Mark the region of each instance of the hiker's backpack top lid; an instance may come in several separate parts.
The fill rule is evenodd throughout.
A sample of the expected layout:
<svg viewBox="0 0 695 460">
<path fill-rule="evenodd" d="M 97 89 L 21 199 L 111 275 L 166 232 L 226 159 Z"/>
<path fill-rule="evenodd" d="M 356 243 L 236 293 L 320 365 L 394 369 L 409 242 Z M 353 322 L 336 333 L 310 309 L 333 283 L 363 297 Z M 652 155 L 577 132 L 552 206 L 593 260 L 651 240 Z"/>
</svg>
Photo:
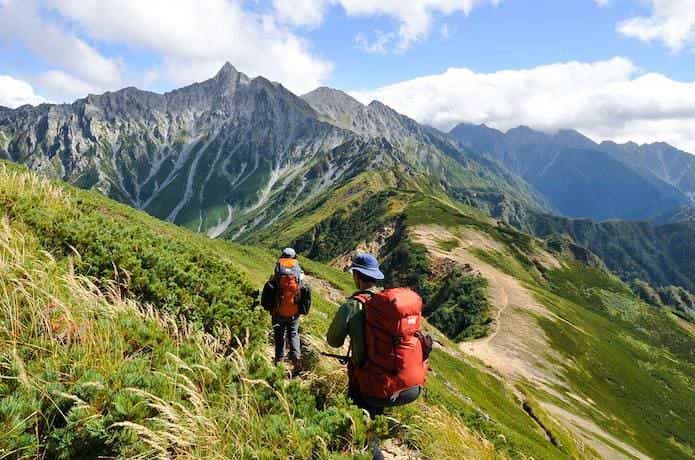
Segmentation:
<svg viewBox="0 0 695 460">
<path fill-rule="evenodd" d="M 421 297 L 413 290 L 406 288 L 395 288 L 383 290 L 370 296 L 363 294 L 358 294 L 364 304 L 369 306 L 365 309 L 366 321 L 379 330 L 389 333 L 393 336 L 406 337 L 414 335 L 420 328 L 423 303 Z"/>
</svg>

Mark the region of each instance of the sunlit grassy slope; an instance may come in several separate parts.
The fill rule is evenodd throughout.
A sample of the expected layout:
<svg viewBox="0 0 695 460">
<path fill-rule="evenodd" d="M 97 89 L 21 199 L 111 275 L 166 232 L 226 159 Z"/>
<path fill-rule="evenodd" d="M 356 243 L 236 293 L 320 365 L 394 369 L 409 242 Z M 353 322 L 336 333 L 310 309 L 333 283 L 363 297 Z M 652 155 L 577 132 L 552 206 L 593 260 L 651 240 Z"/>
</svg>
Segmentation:
<svg viewBox="0 0 695 460">
<path fill-rule="evenodd" d="M 540 409 L 551 405 L 580 416 L 614 439 L 595 433 L 589 435 L 626 457 L 633 455 L 623 444 L 654 458 L 688 458 L 695 455 L 695 397 L 695 339 L 690 328 L 680 323 L 668 310 L 651 307 L 637 299 L 626 285 L 603 269 L 599 261 L 581 248 L 556 247 L 489 219 L 476 210 L 419 187 L 423 182 L 412 182 L 406 185 L 365 190 L 385 196 L 384 212 L 377 216 L 380 225 L 397 219 L 403 226 L 402 237 L 412 254 L 419 254 L 418 245 L 410 240 L 409 230 L 424 225 L 444 228 L 451 233 L 474 232 L 500 244 L 501 250 L 471 248 L 474 256 L 516 279 L 556 320 L 540 316 L 534 319 L 548 339 L 548 362 L 559 370 L 561 379 L 556 388 L 543 389 L 529 382 L 516 380 L 507 383 L 523 394 L 541 422 L 559 439 L 570 421 L 554 419 Z M 439 352 L 433 358 L 434 376 L 429 383 L 428 403 L 442 402 L 449 410 L 460 410 L 459 415 L 494 441 L 502 435 L 511 451 L 531 453 L 537 458 L 558 456 L 519 406 L 518 396 L 491 390 L 499 380 L 480 372 L 473 361 L 451 353 Z M 353 246 L 364 239 L 358 227 L 362 201 L 351 204 L 341 199 L 341 190 L 336 190 L 333 199 L 324 199 L 320 206 L 300 211 L 289 232 L 283 233 L 282 221 L 272 228 L 269 241 L 276 246 L 302 241 L 299 228 L 314 239 L 314 248 L 335 247 L 335 243 L 320 237 L 326 229 L 352 237 Z M 559 267 L 544 266 L 530 256 L 540 250 L 549 251 L 562 263 Z M 403 267 L 420 270 L 431 277 L 431 261 L 414 261 L 412 256 Z M 578 445 L 571 439 L 556 443 L 565 448 L 565 455 L 589 456 L 573 449 Z M 456 238 L 434 242 L 445 252 L 456 250 L 460 243 Z M 318 251 L 323 260 L 329 261 L 337 254 Z M 470 407 L 467 397 L 472 400 L 474 416 L 466 412 Z M 485 420 L 494 420 L 494 430 L 484 424 Z M 490 416 L 480 418 L 477 409 Z M 580 263 L 577 259 L 589 261 L 591 265 Z"/>
<path fill-rule="evenodd" d="M 368 419 L 344 399 L 345 374 L 335 363 L 317 358 L 316 347 L 322 347 L 321 335 L 335 306 L 318 296 L 313 314 L 303 323 L 309 372 L 291 380 L 282 369 L 270 365 L 267 355 L 269 321 L 265 313 L 252 307 L 252 293 L 271 269 L 276 255 L 260 249 L 214 241 L 159 221 L 94 194 L 47 181 L 12 165 L 0 165 L 0 342 L 0 456 L 7 458 L 183 457 L 188 458 L 336 458 L 362 455 Z M 379 419 L 375 428 L 383 436 L 401 438 L 409 450 L 438 458 L 492 458 L 500 452 L 532 452 L 522 443 L 488 441 L 485 434 L 511 431 L 503 420 L 485 419 L 481 426 L 469 426 L 467 419 L 484 410 L 471 402 L 463 413 L 436 402 L 437 386 L 433 382 L 432 399 L 395 414 L 396 420 Z M 303 261 L 307 272 L 326 281 L 334 289 L 348 290 L 346 275 L 314 262 Z M 551 454 L 555 449 L 544 445 L 542 433 L 530 423 L 518 437 L 533 439 Z M 520 418 L 524 416 L 508 389 L 500 384 L 499 395 Z"/>
<path fill-rule="evenodd" d="M 549 339 L 552 352 L 559 353 L 561 360 L 555 363 L 562 371 L 562 382 L 554 389 L 561 394 L 573 394 L 593 404 L 567 403 L 572 398 L 560 398 L 532 386 L 520 385 L 537 399 L 557 405 L 570 412 L 581 414 L 621 441 L 654 458 L 687 458 L 695 455 L 695 432 L 691 428 L 695 423 L 695 337 L 685 328 L 679 326 L 674 316 L 666 309 L 655 309 L 638 300 L 624 284 L 601 269 L 565 259 L 561 268 L 543 268 L 529 258 L 535 247 L 544 243 L 509 229 L 480 222 L 466 215 L 443 209 L 425 199 L 406 212 L 409 225 L 434 224 L 446 226 L 450 229 L 469 229 L 491 237 L 504 244 L 503 252 L 474 250 L 478 257 L 517 279 L 560 321 L 542 317 L 536 318 Z"/>
<path fill-rule="evenodd" d="M 350 276 L 320 263 L 301 259 L 306 272 L 315 279 L 316 300 L 311 315 L 302 322 L 308 372 L 292 379 L 268 360 L 269 317 L 253 305 L 254 294 L 273 268 L 276 251 L 208 239 L 160 221 L 92 193 L 46 181 L 19 168 L 3 163 L 0 167 L 0 445 L 0 458 L 96 458 L 100 456 L 183 458 L 347 458 L 363 455 L 368 419 L 344 399 L 345 371 L 336 363 L 317 355 L 325 346 L 322 338 L 336 305 L 330 298 L 351 292 Z M 441 200 L 430 201 L 414 190 L 398 209 L 412 224 L 436 221 L 453 227 L 473 226 L 506 245 L 511 263 L 503 264 L 561 314 L 593 335 L 580 343 L 575 331 L 544 323 L 554 347 L 568 358 L 567 382 L 602 405 L 605 421 L 592 412 L 586 415 L 655 458 L 686 458 L 693 444 L 692 425 L 693 340 L 668 318 L 635 301 L 622 285 L 604 273 L 576 263 L 541 280 L 521 256 L 532 239 L 498 227 L 463 206 L 454 209 Z M 537 403 L 549 397 L 526 382 L 505 382 L 435 331 L 442 345 L 434 350 L 426 395 L 417 404 L 390 412 L 392 419 L 378 419 L 372 427 L 385 438 L 394 438 L 406 451 L 429 458 L 591 458 L 597 455 Z"/>
</svg>

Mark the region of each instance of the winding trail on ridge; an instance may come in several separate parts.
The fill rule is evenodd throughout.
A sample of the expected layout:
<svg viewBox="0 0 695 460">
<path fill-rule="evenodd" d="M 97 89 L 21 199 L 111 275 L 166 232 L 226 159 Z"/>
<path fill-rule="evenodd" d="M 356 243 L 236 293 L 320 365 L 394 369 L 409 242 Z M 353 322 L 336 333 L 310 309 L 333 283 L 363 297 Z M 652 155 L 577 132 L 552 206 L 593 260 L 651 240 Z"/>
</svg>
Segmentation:
<svg viewBox="0 0 695 460">
<path fill-rule="evenodd" d="M 435 259 L 448 259 L 462 266 L 468 264 L 488 281 L 488 294 L 494 317 L 491 333 L 487 337 L 458 344 L 461 352 L 477 358 L 497 374 L 511 383 L 527 380 L 551 394 L 565 401 L 573 395 L 563 380 L 563 369 L 553 362 L 565 362 L 564 358 L 552 349 L 544 331 L 539 325 L 535 317 L 542 316 L 555 321 L 564 321 L 537 301 L 533 296 L 518 280 L 476 257 L 469 249 L 505 252 L 505 247 L 500 243 L 481 233 L 471 230 L 459 231 L 455 234 L 444 228 L 430 225 L 414 227 L 410 232 L 414 241 L 424 245 Z M 540 401 L 541 405 L 579 438 L 591 446 L 605 459 L 649 459 L 650 457 L 618 439 L 580 414 L 570 412 L 548 402 Z M 449 251 L 440 248 L 438 242 L 456 239 L 461 245 Z M 560 266 L 559 261 L 549 254 L 535 254 L 547 265 Z M 564 394 L 557 388 L 566 388 Z M 584 332 L 572 324 L 579 333 Z"/>
<path fill-rule="evenodd" d="M 513 379 L 524 379 L 544 384 L 554 384 L 561 383 L 546 354 L 551 350 L 546 335 L 535 319 L 534 315 L 552 318 L 550 312 L 543 306 L 522 286 L 518 280 L 476 257 L 470 252 L 471 248 L 487 250 L 504 251 L 504 247 L 499 243 L 484 235 L 473 231 L 468 231 L 455 235 L 443 228 L 434 226 L 418 226 L 411 230 L 414 241 L 424 245 L 432 256 L 453 261 L 459 265 L 469 265 L 488 281 L 488 292 L 493 317 L 492 330 L 488 336 L 474 341 L 464 342 L 459 345 L 460 350 L 479 359 L 490 368 L 503 377 Z M 436 242 L 454 239 L 459 240 L 460 246 L 449 251 L 440 248 Z"/>
</svg>

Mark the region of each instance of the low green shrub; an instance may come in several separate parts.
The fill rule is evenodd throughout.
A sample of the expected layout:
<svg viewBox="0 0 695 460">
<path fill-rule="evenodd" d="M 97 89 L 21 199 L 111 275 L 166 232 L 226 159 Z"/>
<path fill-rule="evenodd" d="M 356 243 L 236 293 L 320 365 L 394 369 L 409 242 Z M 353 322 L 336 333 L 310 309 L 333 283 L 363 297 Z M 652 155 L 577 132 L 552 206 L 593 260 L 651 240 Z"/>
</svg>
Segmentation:
<svg viewBox="0 0 695 460">
<path fill-rule="evenodd" d="M 117 205 L 93 193 L 53 186 L 64 194 L 64 199 L 52 205 L 39 194 L 25 193 L 32 185 L 29 174 L 1 172 L 0 205 L 8 218 L 22 222 L 39 240 L 43 248 L 60 258 L 70 258 L 77 273 L 93 277 L 100 282 L 117 281 L 124 294 L 141 302 L 156 304 L 159 309 L 201 324 L 210 331 L 219 324 L 229 327 L 234 334 L 242 334 L 247 329 L 253 329 L 258 322 L 259 312 L 252 307 L 256 297 L 256 292 L 235 266 L 207 250 L 198 240 L 203 238 L 185 232 L 172 226 L 142 216 L 125 206 Z"/>
<path fill-rule="evenodd" d="M 482 276 L 474 276 L 466 274 L 459 269 L 455 269 L 440 283 L 439 288 L 426 305 L 425 314 L 429 321 L 448 337 L 458 342 L 464 340 L 480 338 L 487 335 L 491 321 L 489 314 L 489 304 L 487 298 L 487 282 Z"/>
</svg>

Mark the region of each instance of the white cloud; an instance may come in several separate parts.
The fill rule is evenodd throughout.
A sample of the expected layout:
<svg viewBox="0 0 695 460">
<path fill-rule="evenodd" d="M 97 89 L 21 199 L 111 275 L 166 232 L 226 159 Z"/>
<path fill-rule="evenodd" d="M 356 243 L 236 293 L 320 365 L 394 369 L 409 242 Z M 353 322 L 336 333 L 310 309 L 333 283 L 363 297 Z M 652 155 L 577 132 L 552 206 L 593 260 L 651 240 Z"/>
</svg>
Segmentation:
<svg viewBox="0 0 695 460">
<path fill-rule="evenodd" d="M 278 19 L 284 23 L 301 26 L 317 26 L 322 22 L 325 9 L 328 5 L 330 0 L 273 0 L 273 5 Z"/>
<path fill-rule="evenodd" d="M 44 98 L 36 94 L 30 84 L 24 81 L 5 75 L 0 75 L 0 106 L 15 108 L 27 104 L 36 105 L 45 102 Z"/>
<path fill-rule="evenodd" d="M 287 23 L 298 25 L 310 25 L 314 26 L 320 23 L 329 5 L 339 5 L 350 17 L 366 17 L 383 16 L 396 20 L 399 25 L 398 32 L 399 40 L 397 47 L 399 51 L 404 51 L 417 42 L 429 36 L 435 15 L 449 15 L 457 12 L 461 12 L 467 15 L 477 6 L 486 4 L 497 5 L 503 0 L 382 0 L 378 1 L 368 0 L 274 0 L 275 12 L 279 18 Z"/>
<path fill-rule="evenodd" d="M 210 78 L 227 60 L 243 71 L 281 81 L 294 91 L 303 92 L 320 85 L 332 69 L 331 64 L 311 54 L 306 43 L 294 34 L 277 24 L 273 17 L 256 14 L 243 9 L 241 0 L 209 0 L 202 2 L 195 0 L 149 0 L 145 2 L 136 0 L 46 0 L 46 4 L 61 15 L 78 24 L 85 34 L 97 41 L 121 44 L 157 54 L 161 59 L 165 77 L 172 83 L 179 84 Z"/>
<path fill-rule="evenodd" d="M 636 38 L 645 42 L 660 41 L 673 52 L 677 52 L 688 46 L 695 46 L 695 0 L 646 0 L 652 5 L 652 15 L 647 17 L 634 17 L 622 22 L 618 26 L 618 31 L 625 36 Z"/>
<path fill-rule="evenodd" d="M 91 46 L 71 32 L 53 22 L 47 20 L 42 16 L 40 5 L 34 0 L 4 0 L 0 6 L 0 36 L 21 41 L 29 50 L 51 65 L 56 66 L 75 74 L 78 78 L 86 80 L 101 88 L 110 88 L 121 83 L 121 66 L 116 60 L 105 57 Z"/>
<path fill-rule="evenodd" d="M 369 0 L 336 0 L 350 16 L 386 16 L 396 19 L 400 24 L 398 32 L 400 38 L 399 49 L 404 50 L 408 48 L 414 43 L 423 39 L 429 35 L 435 14 L 449 15 L 458 12 L 462 12 L 467 15 L 471 12 L 474 7 L 484 4 L 498 5 L 501 0 L 384 0 L 376 2 Z"/>
<path fill-rule="evenodd" d="M 379 30 L 375 31 L 375 37 L 373 41 L 369 41 L 365 34 L 361 33 L 357 34 L 355 38 L 355 42 L 360 49 L 371 54 L 386 54 L 388 50 L 388 46 L 395 36 L 393 33 L 385 33 Z"/>
<path fill-rule="evenodd" d="M 55 95 L 54 99 L 64 102 L 72 101 L 72 100 L 83 97 L 89 94 L 95 94 L 101 92 L 101 88 L 65 72 L 58 70 L 51 70 L 40 74 L 36 80 L 39 85 L 46 90 L 49 95 Z"/>
<path fill-rule="evenodd" d="M 553 64 L 522 70 L 507 70 L 491 73 L 478 73 L 465 68 L 451 68 L 441 74 L 422 77 L 367 91 L 352 92 L 353 96 L 366 103 L 376 99 L 419 121 L 446 130 L 461 122 L 482 123 L 505 130 L 522 124 L 550 132 L 565 128 L 574 128 L 597 140 L 609 139 L 642 142 L 666 141 L 695 154 L 695 83 L 678 82 L 659 74 L 650 73 L 644 74 L 630 61 L 624 58 L 615 58 L 610 60 L 591 63 L 570 62 Z"/>
</svg>

